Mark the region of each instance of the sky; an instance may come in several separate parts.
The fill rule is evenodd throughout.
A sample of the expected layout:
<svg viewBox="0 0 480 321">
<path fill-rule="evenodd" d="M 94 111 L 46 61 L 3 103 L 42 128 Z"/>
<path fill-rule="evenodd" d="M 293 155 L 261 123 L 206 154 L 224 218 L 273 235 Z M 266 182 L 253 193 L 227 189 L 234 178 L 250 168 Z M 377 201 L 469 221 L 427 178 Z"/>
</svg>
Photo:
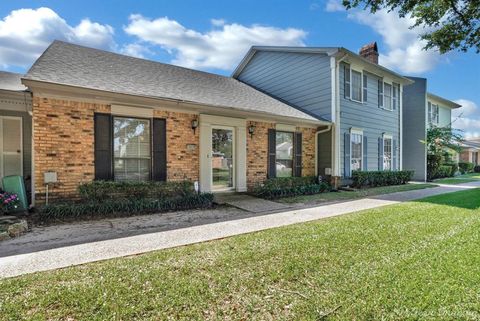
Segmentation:
<svg viewBox="0 0 480 321">
<path fill-rule="evenodd" d="M 410 29 L 413 21 L 410 17 L 401 19 L 395 12 L 380 11 L 374 14 L 358 9 L 346 11 L 340 4 L 340 0 L 253 0 L 193 1 L 103 0 L 35 1 L 20 0 L 0 2 L 0 69 L 24 73 L 53 40 L 57 39 L 138 57 L 226 75 L 230 74 L 252 45 L 263 45 L 344 47 L 356 53 L 363 44 L 377 41 L 380 53 L 380 64 L 402 74 L 428 78 L 428 91 L 459 103 L 465 107 L 454 111 L 453 126 L 464 131 L 466 137 L 480 137 L 480 55 L 472 51 L 465 53 L 456 51 L 443 55 L 434 50 L 426 51 L 422 49 L 424 44 L 418 37 L 423 29 Z"/>
</svg>

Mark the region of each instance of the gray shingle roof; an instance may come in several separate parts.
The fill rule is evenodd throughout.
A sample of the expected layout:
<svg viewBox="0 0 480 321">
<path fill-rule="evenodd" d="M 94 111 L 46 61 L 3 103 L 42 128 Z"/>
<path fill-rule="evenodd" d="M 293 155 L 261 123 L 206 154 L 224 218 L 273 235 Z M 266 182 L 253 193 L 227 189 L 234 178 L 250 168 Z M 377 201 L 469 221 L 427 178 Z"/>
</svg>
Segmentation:
<svg viewBox="0 0 480 321">
<path fill-rule="evenodd" d="M 27 90 L 27 86 L 26 88 L 21 82 L 21 78 L 24 76 L 22 74 L 0 71 L 0 90 L 19 91 L 23 91 Z"/>
<path fill-rule="evenodd" d="M 112 92 L 157 98 L 165 98 L 179 100 L 207 105 L 224 107 L 246 111 L 298 118 L 311 121 L 317 119 L 265 94 L 233 78 L 185 68 L 122 55 L 63 42 L 55 41 L 50 46 L 34 64 L 24 78 L 33 80 Z"/>
</svg>

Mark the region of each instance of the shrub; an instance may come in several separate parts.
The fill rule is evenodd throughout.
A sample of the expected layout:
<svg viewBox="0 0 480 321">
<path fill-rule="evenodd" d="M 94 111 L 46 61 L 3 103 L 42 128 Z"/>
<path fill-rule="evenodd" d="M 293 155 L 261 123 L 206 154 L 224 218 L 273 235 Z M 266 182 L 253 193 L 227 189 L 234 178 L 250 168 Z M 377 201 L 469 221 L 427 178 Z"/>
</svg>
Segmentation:
<svg viewBox="0 0 480 321">
<path fill-rule="evenodd" d="M 473 171 L 475 165 L 473 163 L 467 162 L 461 162 L 457 165 L 459 165 L 460 172 L 463 174 L 468 173 L 472 171 Z"/>
<path fill-rule="evenodd" d="M 476 173 L 480 173 L 480 165 L 476 165 L 474 168 L 474 172 Z"/>
<path fill-rule="evenodd" d="M 427 179 L 430 180 L 434 179 L 436 177 L 439 166 L 440 168 L 442 157 L 439 155 L 427 155 Z"/>
<path fill-rule="evenodd" d="M 101 201 L 96 200 L 92 200 L 84 202 L 47 205 L 39 209 L 39 220 L 46 221 L 85 218 L 89 218 L 98 216 L 105 217 L 117 216 L 126 214 L 133 215 L 171 211 L 183 210 L 197 208 L 208 208 L 212 206 L 213 202 L 213 194 L 209 193 L 203 193 L 199 194 L 192 194 L 187 196 L 164 199 L 124 199 L 105 199 Z"/>
<path fill-rule="evenodd" d="M 20 205 L 20 200 L 19 200 L 17 195 L 2 191 L 0 191 L 0 215 L 2 215 L 16 210 Z"/>
<path fill-rule="evenodd" d="M 93 181 L 79 186 L 78 190 L 81 197 L 86 200 L 104 200 L 116 198 L 124 198 L 143 199 L 147 198 L 158 199 L 162 199 L 180 196 L 188 196 L 195 193 L 192 182 L 188 181 L 170 182 L 162 182 L 148 181 L 136 182 L 128 181 L 124 182 L 114 181 Z"/>
<path fill-rule="evenodd" d="M 453 162 L 449 163 L 446 163 L 442 165 L 449 166 L 451 166 L 451 172 L 449 176 L 452 177 L 456 175 L 459 170 L 459 168 L 458 163 Z"/>
<path fill-rule="evenodd" d="M 453 166 L 443 165 L 439 167 L 435 176 L 435 178 L 442 178 L 449 177 L 453 176 L 452 171 L 452 167 Z"/>
<path fill-rule="evenodd" d="M 309 177 L 287 177 L 268 179 L 262 184 L 256 186 L 253 190 L 253 194 L 256 196 L 267 199 L 273 199 L 301 195 L 312 195 L 330 190 L 330 185 L 324 182 L 317 183 L 316 177 L 311 176 Z"/>
<path fill-rule="evenodd" d="M 355 187 L 372 186 L 372 187 L 379 186 L 396 185 L 405 184 L 410 181 L 415 171 L 409 171 L 405 170 L 403 171 L 352 171 L 352 177 L 353 183 L 351 184 Z"/>
</svg>

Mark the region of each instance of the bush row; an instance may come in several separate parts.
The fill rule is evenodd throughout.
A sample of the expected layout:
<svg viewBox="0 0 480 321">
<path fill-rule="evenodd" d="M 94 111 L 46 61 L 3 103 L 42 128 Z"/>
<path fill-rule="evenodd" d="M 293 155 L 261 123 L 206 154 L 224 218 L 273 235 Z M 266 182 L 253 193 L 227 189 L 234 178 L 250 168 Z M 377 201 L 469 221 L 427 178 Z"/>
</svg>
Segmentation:
<svg viewBox="0 0 480 321">
<path fill-rule="evenodd" d="M 63 220 L 82 218 L 89 218 L 99 216 L 106 217 L 110 217 L 122 215 L 133 215 L 171 211 L 184 210 L 196 208 L 208 208 L 212 206 L 213 202 L 213 194 L 209 193 L 204 193 L 200 194 L 192 194 L 187 196 L 162 199 L 150 199 L 146 198 L 142 199 L 128 199 L 124 198 L 120 199 L 106 199 L 102 201 L 93 200 L 75 203 L 70 203 L 47 205 L 43 207 L 39 210 L 39 217 L 42 221 Z"/>
<path fill-rule="evenodd" d="M 311 195 L 331 190 L 330 189 L 330 185 L 325 182 L 317 183 L 317 178 L 312 176 L 307 177 L 288 177 L 268 179 L 262 184 L 255 187 L 252 192 L 255 196 L 267 199 L 273 199 L 301 195 Z"/>
<path fill-rule="evenodd" d="M 373 186 L 371 187 L 379 186 L 396 185 L 405 184 L 410 181 L 415 171 L 402 170 L 404 171 L 353 171 L 352 174 L 353 186 L 356 187 Z"/>
<path fill-rule="evenodd" d="M 460 162 L 458 163 L 459 169 L 462 175 L 463 174 L 468 173 L 473 171 L 475 166 L 474 163 L 466 162 Z"/>
<path fill-rule="evenodd" d="M 93 181 L 79 186 L 78 190 L 82 199 L 89 200 L 95 200 L 99 201 L 109 199 L 126 198 L 143 199 L 147 198 L 154 199 L 163 199 L 173 197 L 181 197 L 191 195 L 195 193 L 193 183 L 189 181 L 167 182 L 144 181 L 139 182 L 131 181 L 122 182 L 116 181 Z"/>
<path fill-rule="evenodd" d="M 480 173 L 480 165 L 478 165 L 474 167 L 474 172 L 476 173 Z"/>
</svg>

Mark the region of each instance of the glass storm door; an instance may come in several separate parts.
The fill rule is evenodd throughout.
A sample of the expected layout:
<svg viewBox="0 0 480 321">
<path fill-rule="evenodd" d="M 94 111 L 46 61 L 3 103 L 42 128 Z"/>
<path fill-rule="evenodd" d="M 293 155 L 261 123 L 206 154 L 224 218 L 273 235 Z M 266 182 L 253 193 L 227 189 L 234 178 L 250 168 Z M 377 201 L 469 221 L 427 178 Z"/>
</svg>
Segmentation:
<svg viewBox="0 0 480 321">
<path fill-rule="evenodd" d="M 234 148 L 233 143 L 234 140 L 233 135 L 233 129 L 223 128 L 212 128 L 212 190 L 221 190 L 232 189 L 234 186 L 234 163 L 233 152 Z"/>
<path fill-rule="evenodd" d="M 21 118 L 9 117 L 0 117 L 0 175 L 1 177 L 13 175 L 22 175 L 23 170 L 22 161 L 22 122 Z"/>
</svg>

